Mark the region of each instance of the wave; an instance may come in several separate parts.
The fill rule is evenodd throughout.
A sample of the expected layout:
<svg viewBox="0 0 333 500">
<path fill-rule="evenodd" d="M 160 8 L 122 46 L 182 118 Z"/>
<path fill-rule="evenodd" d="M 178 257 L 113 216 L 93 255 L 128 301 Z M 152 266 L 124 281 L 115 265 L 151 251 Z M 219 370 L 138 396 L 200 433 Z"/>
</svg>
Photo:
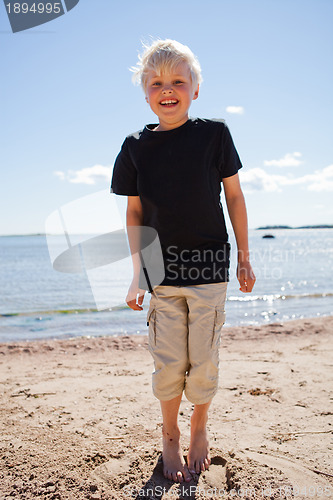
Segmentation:
<svg viewBox="0 0 333 500">
<path fill-rule="evenodd" d="M 333 293 L 308 293 L 303 294 L 271 294 L 259 295 L 243 296 L 245 297 L 239 296 L 229 296 L 226 301 L 235 302 L 248 302 L 263 301 L 267 301 L 271 302 L 277 300 L 303 299 L 307 298 L 310 299 L 315 299 L 322 298 L 333 297 Z"/>
<path fill-rule="evenodd" d="M 102 313 L 130 310 L 126 304 L 108 309 L 100 310 L 93 308 L 55 309 L 53 310 L 28 311 L 24 311 L 5 313 L 0 313 L 0 318 L 30 316 L 39 317 L 49 315 L 62 315 L 79 314 Z M 233 302 L 254 302 L 258 301 L 263 302 L 270 302 L 282 300 L 299 299 L 320 299 L 333 297 L 333 293 L 310 293 L 308 294 L 274 294 L 239 296 L 229 296 L 226 301 Z"/>
<path fill-rule="evenodd" d="M 119 306 L 108 309 L 103 310 L 99 310 L 95 308 L 86 308 L 78 309 L 80 308 L 70 309 L 60 309 L 36 311 L 25 311 L 6 313 L 0 313 L 0 318 L 28 316 L 34 316 L 57 315 L 81 314 L 94 313 L 103 313 L 108 312 L 119 311 L 128 309 L 128 306 L 124 305 L 123 306 Z"/>
</svg>

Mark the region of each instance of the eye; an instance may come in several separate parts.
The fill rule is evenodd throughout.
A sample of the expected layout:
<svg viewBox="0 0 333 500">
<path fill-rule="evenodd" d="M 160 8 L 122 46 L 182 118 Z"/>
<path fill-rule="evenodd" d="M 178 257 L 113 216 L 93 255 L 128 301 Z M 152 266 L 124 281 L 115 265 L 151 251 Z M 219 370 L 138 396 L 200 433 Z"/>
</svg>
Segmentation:
<svg viewBox="0 0 333 500">
<path fill-rule="evenodd" d="M 153 83 L 152 82 L 152 87 L 157 87 L 161 85 L 161 82 L 157 81 Z"/>
<path fill-rule="evenodd" d="M 184 84 L 183 83 L 183 81 L 181 80 L 177 80 L 173 83 L 176 85 Z"/>
</svg>

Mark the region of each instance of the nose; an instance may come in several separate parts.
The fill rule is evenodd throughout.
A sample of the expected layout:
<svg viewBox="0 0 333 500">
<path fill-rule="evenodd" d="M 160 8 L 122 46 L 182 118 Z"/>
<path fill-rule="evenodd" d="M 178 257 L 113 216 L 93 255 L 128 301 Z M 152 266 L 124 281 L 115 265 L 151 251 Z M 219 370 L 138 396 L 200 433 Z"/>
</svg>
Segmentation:
<svg viewBox="0 0 333 500">
<path fill-rule="evenodd" d="M 172 93 L 173 90 L 171 85 L 165 85 L 162 90 L 163 95 L 164 94 L 168 94 Z"/>
</svg>

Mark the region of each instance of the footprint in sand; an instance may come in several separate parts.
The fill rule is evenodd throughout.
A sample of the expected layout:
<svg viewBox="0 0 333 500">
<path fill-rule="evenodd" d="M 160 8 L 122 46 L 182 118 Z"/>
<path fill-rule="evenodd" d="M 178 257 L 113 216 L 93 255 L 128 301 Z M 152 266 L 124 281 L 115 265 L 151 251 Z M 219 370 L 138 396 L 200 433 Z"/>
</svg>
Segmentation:
<svg viewBox="0 0 333 500">
<path fill-rule="evenodd" d="M 214 456 L 211 460 L 211 464 L 208 470 L 204 472 L 199 475 L 197 475 L 198 479 L 198 489 L 203 491 L 211 489 L 224 490 L 228 491 L 227 472 L 227 461 L 223 457 L 219 456 Z"/>
<path fill-rule="evenodd" d="M 130 469 L 131 461 L 125 457 L 120 458 L 114 458 L 96 467 L 91 475 L 92 477 L 96 477 L 102 480 L 108 484 L 112 484 L 115 477 L 125 473 Z"/>
<path fill-rule="evenodd" d="M 332 485 L 324 478 L 302 465 L 289 459 L 271 454 L 264 453 L 260 453 L 253 451 L 244 451 L 245 455 L 259 463 L 282 471 L 288 478 L 294 489 L 296 496 L 300 496 L 302 498 L 310 498 L 314 500 L 325 498 L 324 494 L 328 498 L 333 498 L 333 492 Z"/>
</svg>

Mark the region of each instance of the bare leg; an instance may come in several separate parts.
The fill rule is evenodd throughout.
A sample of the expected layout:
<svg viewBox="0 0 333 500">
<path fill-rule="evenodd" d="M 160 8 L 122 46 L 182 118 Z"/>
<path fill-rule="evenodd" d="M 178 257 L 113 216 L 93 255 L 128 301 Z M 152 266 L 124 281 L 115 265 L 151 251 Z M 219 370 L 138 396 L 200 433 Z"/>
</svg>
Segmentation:
<svg viewBox="0 0 333 500">
<path fill-rule="evenodd" d="M 194 406 L 194 410 L 191 419 L 191 438 L 188 456 L 188 468 L 191 473 L 199 473 L 200 471 L 204 471 L 208 469 L 211 462 L 209 451 L 209 444 L 207 434 L 206 426 L 208 418 L 208 410 L 211 402 L 208 403 Z"/>
<path fill-rule="evenodd" d="M 178 425 L 178 413 L 182 395 L 168 401 L 160 401 L 163 419 L 163 472 L 165 477 L 176 482 L 181 482 L 185 481 L 189 482 L 192 478 L 185 463 L 180 445 L 180 431 Z"/>
</svg>

